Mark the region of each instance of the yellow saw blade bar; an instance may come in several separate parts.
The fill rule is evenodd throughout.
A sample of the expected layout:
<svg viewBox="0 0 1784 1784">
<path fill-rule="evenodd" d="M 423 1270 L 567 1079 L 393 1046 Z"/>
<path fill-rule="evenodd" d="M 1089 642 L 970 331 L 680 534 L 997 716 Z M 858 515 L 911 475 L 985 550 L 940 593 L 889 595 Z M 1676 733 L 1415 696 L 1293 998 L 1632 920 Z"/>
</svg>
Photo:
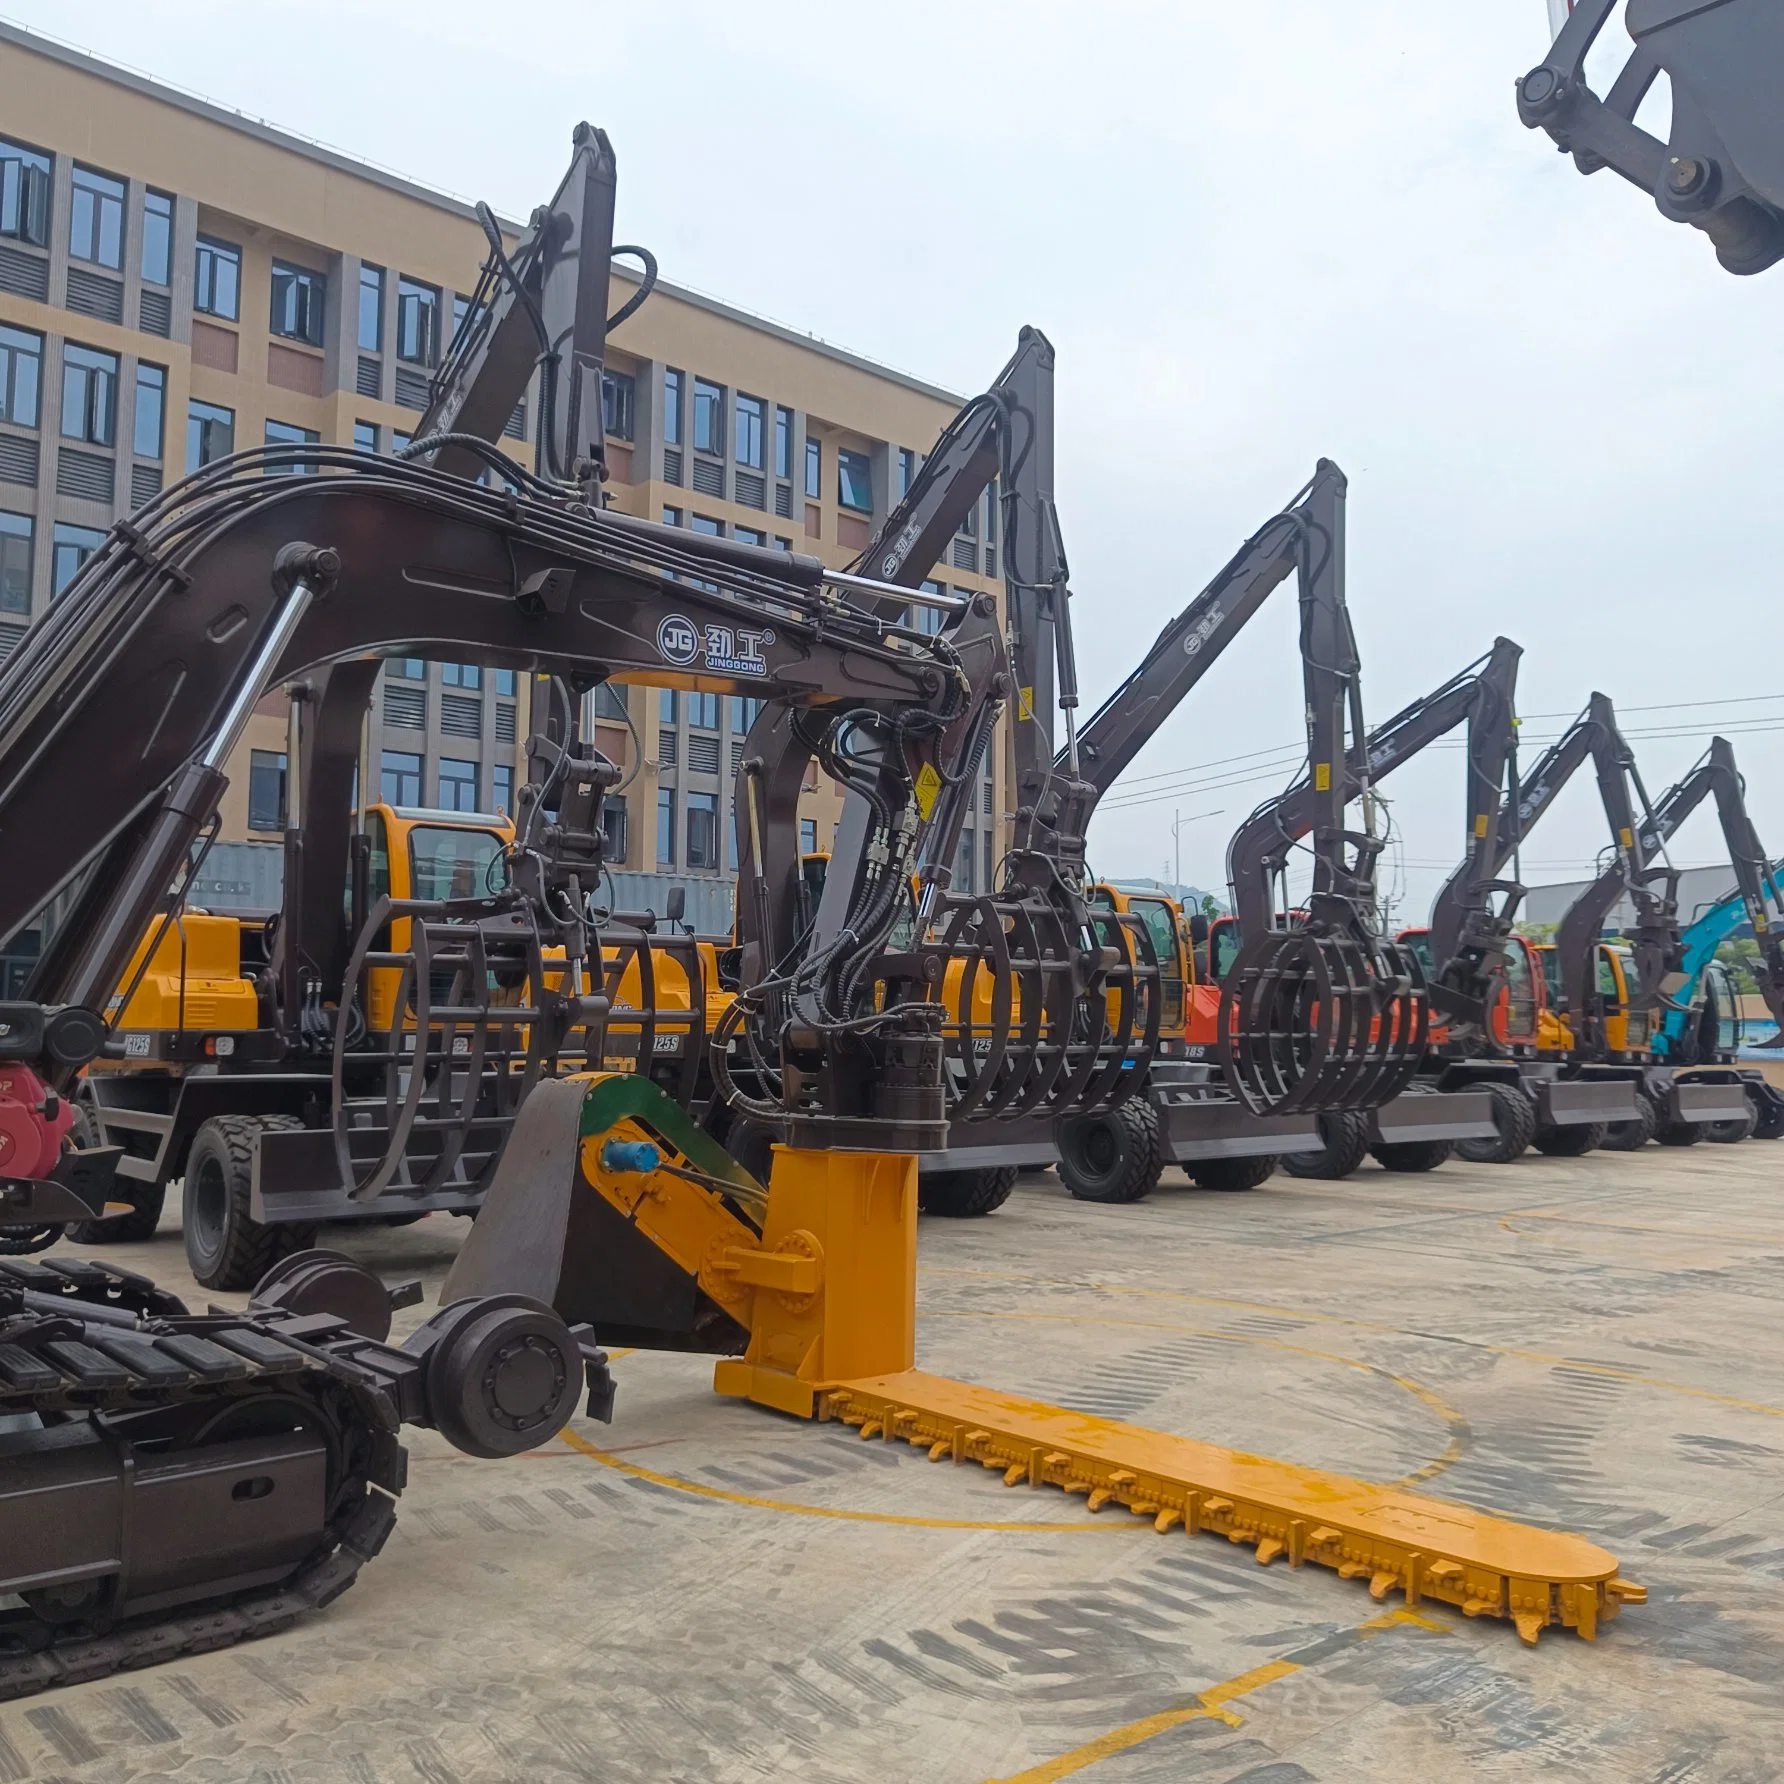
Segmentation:
<svg viewBox="0 0 1784 1784">
<path fill-rule="evenodd" d="M 1613 1556 L 1579 1536 L 1524 1526 L 1454 1504 L 1336 1474 L 1239 1452 L 915 1371 L 829 1384 L 819 1396 L 818 1415 L 859 1428 L 864 1437 L 898 1438 L 928 1448 L 932 1460 L 970 1461 L 1002 1472 L 1006 1485 L 1050 1485 L 1085 1495 L 1092 1512 L 1112 1503 L 1151 1519 L 1158 1531 L 1211 1532 L 1254 1545 L 1260 1565 L 1285 1556 L 1293 1566 L 1315 1561 L 1348 1578 L 1366 1579 L 1377 1601 L 1398 1588 L 1410 1607 L 1428 1599 L 1448 1603 L 1467 1615 L 1509 1618 L 1529 1644 L 1551 1623 L 1573 1628 L 1588 1640 L 1627 1603 L 1645 1602 L 1646 1589 L 1620 1577 Z"/>
</svg>

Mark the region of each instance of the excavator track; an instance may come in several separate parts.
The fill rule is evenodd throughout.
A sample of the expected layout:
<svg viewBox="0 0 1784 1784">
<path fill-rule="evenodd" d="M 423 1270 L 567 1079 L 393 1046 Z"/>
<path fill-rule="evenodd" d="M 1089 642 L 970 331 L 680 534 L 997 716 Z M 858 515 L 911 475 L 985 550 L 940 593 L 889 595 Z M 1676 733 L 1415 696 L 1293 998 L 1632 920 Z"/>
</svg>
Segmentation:
<svg viewBox="0 0 1784 1784">
<path fill-rule="evenodd" d="M 406 1463 L 390 1405 L 351 1365 L 267 1319 L 233 1315 L 189 1316 L 179 1302 L 138 1275 L 81 1260 L 54 1259 L 44 1263 L 0 1262 L 0 1496 L 20 1503 L 62 1465 L 77 1438 L 97 1484 L 101 1457 L 127 1476 L 145 1462 L 200 1465 L 199 1449 L 214 1457 L 233 1431 L 248 1439 L 273 1429 L 314 1434 L 329 1452 L 325 1521 L 277 1578 L 240 1588 L 241 1573 L 225 1573 L 214 1595 L 188 1576 L 179 1582 L 179 1603 L 159 1612 L 109 1614 L 134 1558 L 126 1549 L 118 1572 L 23 1592 L 24 1603 L 0 1615 L 0 1701 L 277 1632 L 341 1595 L 382 1547 L 394 1524 Z M 240 1570 L 240 1558 L 198 1563 Z"/>
<path fill-rule="evenodd" d="M 855 1426 L 864 1438 L 898 1439 L 927 1448 L 932 1461 L 972 1462 L 1002 1474 L 1005 1486 L 1052 1486 L 1084 1496 L 1092 1513 L 1114 1504 L 1151 1521 L 1157 1531 L 1207 1532 L 1252 1545 L 1261 1566 L 1285 1557 L 1292 1567 L 1317 1562 L 1350 1579 L 1364 1579 L 1378 1602 L 1397 1589 L 1409 1607 L 1435 1599 L 1473 1616 L 1508 1618 L 1529 1645 L 1551 1624 L 1574 1629 L 1588 1641 L 1627 1604 L 1645 1603 L 1646 1589 L 1620 1577 L 1614 1557 L 1579 1536 L 1511 1523 L 1468 1507 L 1093 1416 L 916 1371 L 833 1384 L 818 1396 L 817 1416 Z"/>
</svg>

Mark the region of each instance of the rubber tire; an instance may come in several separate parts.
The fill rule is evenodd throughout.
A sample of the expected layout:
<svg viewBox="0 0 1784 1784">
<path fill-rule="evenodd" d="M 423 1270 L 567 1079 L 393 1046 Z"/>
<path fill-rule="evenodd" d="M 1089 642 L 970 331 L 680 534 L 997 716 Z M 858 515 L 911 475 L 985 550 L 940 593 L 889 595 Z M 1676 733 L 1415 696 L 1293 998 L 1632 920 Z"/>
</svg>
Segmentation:
<svg viewBox="0 0 1784 1784">
<path fill-rule="evenodd" d="M 316 1227 L 308 1224 L 261 1224 L 249 1215 L 254 1139 L 261 1130 L 298 1128 L 303 1124 L 294 1117 L 229 1115 L 210 1118 L 197 1131 L 187 1157 L 182 1225 L 187 1259 L 195 1279 L 208 1289 L 239 1292 L 252 1289 L 271 1266 L 289 1253 L 313 1246 Z M 219 1173 L 222 1202 L 212 1244 L 206 1223 L 195 1215 L 194 1203 L 198 1180 L 209 1169 Z"/>
<path fill-rule="evenodd" d="M 1760 1140 L 1773 1141 L 1784 1138 L 1784 1107 L 1778 1107 L 1768 1100 L 1765 1104 L 1754 1103 L 1756 1120 L 1753 1137 Z"/>
<path fill-rule="evenodd" d="M 1492 1117 L 1498 1130 L 1497 1137 L 1490 1140 L 1482 1138 L 1464 1139 L 1454 1143 L 1454 1155 L 1468 1163 L 1510 1164 L 1522 1157 L 1533 1141 L 1537 1125 L 1537 1110 L 1533 1099 L 1520 1088 L 1505 1084 L 1485 1085 L 1491 1100 Z"/>
<path fill-rule="evenodd" d="M 76 1244 L 91 1245 L 138 1242 L 153 1238 L 165 1204 L 166 1182 L 152 1185 L 129 1181 L 114 1185 L 113 1199 L 132 1203 L 132 1212 L 125 1215 L 71 1223 L 65 1229 L 65 1237 Z M 82 1148 L 98 1145 L 98 1128 L 91 1111 L 77 1104 L 71 1137 Z"/>
<path fill-rule="evenodd" d="M 1421 1142 L 1381 1143 L 1371 1148 L 1371 1155 L 1386 1171 L 1411 1174 L 1430 1171 L 1448 1161 L 1454 1154 L 1454 1141 L 1432 1140 Z"/>
<path fill-rule="evenodd" d="M 1671 1147 L 1688 1147 L 1698 1144 L 1705 1136 L 1707 1124 L 1680 1121 L 1661 1125 L 1656 1137 L 1661 1145 Z"/>
<path fill-rule="evenodd" d="M 1711 1122 L 1703 1124 L 1703 1138 L 1710 1143 L 1721 1144 L 1734 1144 L 1743 1142 L 1753 1136 L 1757 1121 L 1757 1114 L 1750 1102 L 1746 1114 L 1742 1117 L 1724 1121 Z"/>
<path fill-rule="evenodd" d="M 1652 1101 L 1644 1095 L 1637 1094 L 1638 1117 L 1631 1121 L 1608 1124 L 1602 1146 L 1603 1150 L 1632 1152 L 1641 1150 L 1656 1137 L 1659 1124 L 1659 1115 Z"/>
<path fill-rule="evenodd" d="M 1204 1190 L 1233 1193 L 1253 1190 L 1274 1175 L 1280 1161 L 1274 1154 L 1249 1157 L 1199 1160 L 1186 1164 L 1184 1168 L 1196 1186 Z"/>
<path fill-rule="evenodd" d="M 1012 1191 L 1018 1174 L 1016 1167 L 987 1167 L 969 1170 L 931 1172 L 919 1176 L 918 1204 L 920 1213 L 946 1218 L 976 1218 L 988 1215 L 1003 1205 Z"/>
<path fill-rule="evenodd" d="M 1608 1129 L 1607 1123 L 1587 1123 L 1539 1128 L 1533 1142 L 1535 1149 L 1549 1157 L 1578 1157 L 1598 1148 L 1602 1144 Z"/>
<path fill-rule="evenodd" d="M 1131 1203 L 1144 1198 L 1156 1185 L 1163 1169 L 1158 1121 L 1150 1105 L 1137 1096 L 1102 1114 L 1071 1119 L 1060 1126 L 1058 1174 L 1075 1199 L 1107 1204 Z"/>
<path fill-rule="evenodd" d="M 1281 1170 L 1296 1178 L 1337 1181 L 1350 1176 L 1369 1154 L 1371 1120 L 1366 1112 L 1342 1111 L 1321 1115 L 1318 1119 L 1320 1134 L 1325 1143 L 1320 1151 L 1285 1153 L 1280 1160 Z"/>
</svg>

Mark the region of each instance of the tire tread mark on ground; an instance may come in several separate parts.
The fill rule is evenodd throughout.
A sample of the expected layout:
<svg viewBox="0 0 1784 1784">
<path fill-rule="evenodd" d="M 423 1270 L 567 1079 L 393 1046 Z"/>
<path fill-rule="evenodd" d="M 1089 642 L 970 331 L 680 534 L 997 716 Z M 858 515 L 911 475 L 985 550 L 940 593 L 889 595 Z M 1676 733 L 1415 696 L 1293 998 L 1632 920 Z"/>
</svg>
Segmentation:
<svg viewBox="0 0 1784 1784">
<path fill-rule="evenodd" d="M 135 1687 L 125 1687 L 101 1692 L 101 1700 L 114 1709 L 130 1724 L 141 1737 L 153 1744 L 166 1744 L 181 1739 L 180 1730 L 160 1712 L 142 1689 Z"/>
<path fill-rule="evenodd" d="M 101 1750 L 69 1712 L 59 1707 L 47 1706 L 26 1710 L 26 1718 L 71 1764 L 84 1765 L 100 1757 Z"/>
</svg>

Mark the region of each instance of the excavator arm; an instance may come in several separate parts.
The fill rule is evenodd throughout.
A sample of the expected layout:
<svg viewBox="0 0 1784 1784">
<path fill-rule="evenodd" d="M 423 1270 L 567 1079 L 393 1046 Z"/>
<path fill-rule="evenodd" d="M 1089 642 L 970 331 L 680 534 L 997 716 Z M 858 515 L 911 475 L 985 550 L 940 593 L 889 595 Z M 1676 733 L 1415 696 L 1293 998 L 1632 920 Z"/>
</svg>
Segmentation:
<svg viewBox="0 0 1784 1784">
<path fill-rule="evenodd" d="M 1703 230 L 1726 271 L 1756 274 L 1784 257 L 1784 115 L 1777 98 L 1784 89 L 1784 15 L 1773 0 L 1628 0 L 1625 21 L 1634 48 L 1606 95 L 1600 99 L 1585 82 L 1585 60 L 1622 0 L 1577 0 L 1545 59 L 1518 82 L 1518 113 L 1525 126 L 1544 129 L 1584 174 L 1607 168 L 1651 195 L 1662 216 Z M 1662 73 L 1670 83 L 1671 129 L 1665 143 L 1635 122 L 1639 107 Z"/>
<path fill-rule="evenodd" d="M 1784 1016 L 1784 935 L 1772 926 L 1772 913 L 1784 910 L 1776 878 L 1745 804 L 1744 783 L 1728 741 L 1716 736 L 1702 759 L 1656 802 L 1637 828 L 1634 882 L 1648 893 L 1637 901 L 1638 923 L 1635 937 L 1636 999 L 1650 1011 L 1665 1007 L 1677 1013 L 1677 998 L 1695 975 L 1686 971 L 1684 942 L 1677 921 L 1677 870 L 1662 864 L 1667 841 L 1706 798 L 1713 797 L 1735 877 L 1738 904 L 1752 926 L 1761 951 L 1760 988 L 1774 1020 Z M 1606 918 L 1633 881 L 1623 862 L 1612 865 L 1567 908 L 1557 933 L 1557 950 L 1570 1009 L 1587 1010 L 1593 989 L 1592 958 Z"/>
<path fill-rule="evenodd" d="M 1500 798 L 1515 739 L 1515 686 L 1521 647 L 1501 636 L 1486 655 L 1376 728 L 1362 747 L 1353 745 L 1344 760 L 1343 794 L 1348 803 L 1465 721 L 1467 728 L 1468 917 L 1461 926 L 1458 944 L 1430 986 L 1433 1001 L 1453 1025 L 1468 1022 L 1484 1028 L 1485 1000 L 1497 944 L 1475 936 L 1474 910 L 1488 907 L 1488 894 L 1499 887 L 1488 863 Z M 1228 849 L 1228 872 L 1236 909 L 1271 912 L 1285 905 L 1280 886 L 1291 849 L 1313 829 L 1317 795 L 1305 776 L 1285 793 L 1265 803 L 1235 832 Z"/>
</svg>

